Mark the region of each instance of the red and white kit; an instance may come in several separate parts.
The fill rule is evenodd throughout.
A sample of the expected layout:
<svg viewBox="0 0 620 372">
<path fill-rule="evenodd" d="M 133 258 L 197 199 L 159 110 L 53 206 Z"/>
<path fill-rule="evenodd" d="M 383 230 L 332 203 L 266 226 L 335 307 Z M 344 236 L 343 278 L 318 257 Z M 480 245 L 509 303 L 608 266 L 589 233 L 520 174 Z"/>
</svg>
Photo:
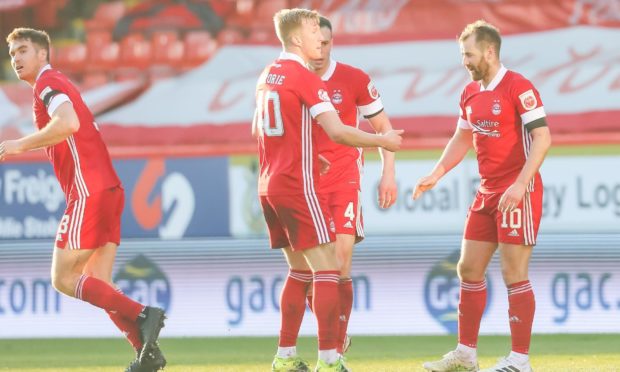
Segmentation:
<svg viewBox="0 0 620 372">
<path fill-rule="evenodd" d="M 335 143 L 328 136 L 322 128 L 319 132 L 319 153 L 330 162 L 330 170 L 320 178 L 320 193 L 326 194 L 335 225 L 336 233 L 343 234 L 356 235 L 359 242 L 364 237 L 362 212 L 360 202 L 360 185 L 363 168 L 363 150 Z M 331 60 L 329 67 L 321 78 L 325 82 L 332 102 L 344 124 L 357 128 L 359 124 L 359 115 L 369 119 L 383 110 L 383 105 L 379 94 L 369 76 L 363 71 L 352 66 Z"/>
<path fill-rule="evenodd" d="M 39 74 L 34 86 L 34 95 L 33 110 L 37 127 L 42 130 L 49 122 L 53 113 L 62 103 L 70 102 L 78 116 L 80 129 L 64 141 L 45 149 L 67 200 L 67 208 L 59 226 L 55 245 L 60 248 L 79 249 L 92 249 L 97 248 L 108 242 L 120 243 L 120 218 L 124 197 L 120 181 L 113 167 L 109 154 L 100 134 L 92 114 L 84 102 L 78 90 L 66 76 L 47 65 Z"/>
<path fill-rule="evenodd" d="M 472 130 L 474 146 L 477 155 L 481 184 L 475 199 L 469 211 L 465 229 L 465 239 L 531 245 L 535 245 L 542 212 L 542 197 L 543 189 L 542 180 L 538 172 L 528 185 L 524 198 L 512 212 L 500 213 L 496 208 L 503 192 L 514 183 L 528 156 L 531 143 L 531 137 L 527 129 L 528 125 L 546 116 L 539 93 L 529 81 L 521 75 L 502 66 L 490 84 L 484 89 L 479 82 L 472 82 L 466 86 L 461 96 L 460 109 L 459 128 Z"/>
<path fill-rule="evenodd" d="M 317 145 L 317 134 L 318 124 L 312 119 L 322 113 L 334 110 L 324 83 L 316 75 L 309 71 L 300 57 L 294 54 L 283 52 L 275 62 L 265 68 L 258 81 L 256 91 L 256 110 L 253 124 L 258 134 L 259 171 L 258 192 L 268 227 L 272 248 L 282 248 L 290 245 L 293 250 L 301 250 L 334 241 L 333 223 L 325 202 L 318 194 L 319 167 Z"/>
</svg>

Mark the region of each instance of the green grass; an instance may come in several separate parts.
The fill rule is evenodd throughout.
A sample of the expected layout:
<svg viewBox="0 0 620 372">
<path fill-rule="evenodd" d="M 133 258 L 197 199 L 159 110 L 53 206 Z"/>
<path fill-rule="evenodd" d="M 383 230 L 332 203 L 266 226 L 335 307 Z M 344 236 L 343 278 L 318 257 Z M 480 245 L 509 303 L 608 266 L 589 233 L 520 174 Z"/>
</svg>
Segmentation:
<svg viewBox="0 0 620 372">
<path fill-rule="evenodd" d="M 133 357 L 128 345 L 122 339 L 35 339 L 31 340 L 0 340 L 0 371 L 43 372 L 69 372 L 88 371 L 115 372 L 122 371 Z M 245 371 L 268 371 L 277 343 L 276 337 L 248 337 L 244 338 L 165 338 L 160 342 L 169 362 L 166 371 L 180 372 L 203 371 Z M 532 362 L 536 371 L 580 371 L 587 372 L 620 371 L 620 335 L 616 334 L 592 335 L 534 335 L 532 345 Z M 421 362 L 438 358 L 455 345 L 455 336 L 388 336 L 382 337 L 354 336 L 352 348 L 347 355 L 349 368 L 356 372 L 422 371 Z M 480 365 L 484 368 L 492 366 L 497 359 L 509 351 L 510 339 L 505 336 L 483 336 L 480 340 Z M 316 359 L 316 342 L 314 338 L 305 337 L 300 339 L 298 349 L 301 355 L 313 364 Z"/>
</svg>

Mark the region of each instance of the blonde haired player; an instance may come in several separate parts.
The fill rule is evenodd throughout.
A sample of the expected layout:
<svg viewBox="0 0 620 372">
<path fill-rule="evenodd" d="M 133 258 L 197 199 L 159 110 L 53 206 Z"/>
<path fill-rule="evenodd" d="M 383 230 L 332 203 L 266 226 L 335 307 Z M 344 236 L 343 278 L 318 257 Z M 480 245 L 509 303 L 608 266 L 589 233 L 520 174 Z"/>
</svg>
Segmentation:
<svg viewBox="0 0 620 372">
<path fill-rule="evenodd" d="M 258 139 L 259 169 L 258 195 L 268 228 L 271 248 L 281 248 L 291 269 L 283 287 L 281 298 L 281 327 L 278 351 L 272 364 L 272 371 L 309 371 L 309 366 L 297 356 L 296 345 L 297 335 L 304 311 L 307 286 L 312 281 L 314 296 L 313 306 L 318 324 L 319 357 L 315 371 L 348 371 L 337 351 L 339 304 L 338 285 L 340 272 L 333 242 L 335 240 L 331 217 L 324 196 L 318 193 L 319 165 L 317 146 L 317 121 L 333 141 L 353 146 L 379 146 L 395 152 L 400 146 L 402 131 L 391 131 L 382 136 L 366 133 L 342 124 L 332 104 L 324 82 L 307 68 L 309 60 L 320 57 L 322 37 L 319 27 L 319 15 L 314 11 L 303 9 L 283 9 L 275 14 L 274 20 L 276 32 L 284 48 L 278 59 L 266 67 L 258 80 L 256 90 L 256 108 L 253 124 L 253 133 Z M 311 269 L 312 275 L 298 275 L 295 268 L 302 265 Z"/>
</svg>

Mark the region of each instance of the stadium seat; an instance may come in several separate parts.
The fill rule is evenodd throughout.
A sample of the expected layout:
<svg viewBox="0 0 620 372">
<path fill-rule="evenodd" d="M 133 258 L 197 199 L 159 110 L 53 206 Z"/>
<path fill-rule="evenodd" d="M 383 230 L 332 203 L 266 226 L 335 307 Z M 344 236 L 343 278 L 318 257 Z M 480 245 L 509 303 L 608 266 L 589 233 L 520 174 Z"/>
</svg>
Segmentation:
<svg viewBox="0 0 620 372">
<path fill-rule="evenodd" d="M 171 48 L 178 48 L 178 35 L 177 31 L 173 30 L 166 30 L 164 31 L 153 31 L 151 38 L 151 42 L 152 54 L 154 63 L 159 64 L 167 64 L 170 62 L 169 57 Z"/>
<path fill-rule="evenodd" d="M 220 45 L 233 44 L 241 42 L 245 40 L 245 38 L 241 30 L 235 27 L 227 27 L 220 31 L 217 36 L 217 40 Z"/>
<path fill-rule="evenodd" d="M 95 11 L 92 19 L 86 20 L 85 24 L 87 31 L 96 30 L 112 30 L 119 19 L 122 18 L 126 11 L 126 7 L 124 1 L 114 1 L 110 2 L 101 2 Z"/>
<path fill-rule="evenodd" d="M 97 48 L 88 48 L 88 60 L 89 62 L 87 70 L 90 71 L 102 71 L 109 70 L 113 69 L 117 67 L 119 63 L 120 47 L 118 43 L 110 43 Z"/>
<path fill-rule="evenodd" d="M 130 34 L 122 39 L 120 49 L 121 62 L 123 66 L 141 69 L 147 68 L 152 62 L 152 54 L 151 45 L 149 41 L 143 39 L 142 34 Z"/>
<path fill-rule="evenodd" d="M 86 65 L 87 53 L 87 49 L 85 45 L 80 43 L 78 44 L 67 45 L 53 48 L 51 58 L 53 66 L 68 73 L 79 73 L 83 72 Z"/>
<path fill-rule="evenodd" d="M 97 29 L 87 31 L 86 36 L 86 42 L 89 52 L 93 49 L 97 49 L 112 42 L 112 34 L 109 30 Z"/>
<path fill-rule="evenodd" d="M 217 50 L 218 44 L 211 36 L 211 34 L 207 31 L 192 31 L 187 33 L 184 39 L 184 48 L 185 50 L 183 63 L 185 68 L 191 68 L 201 64 L 210 58 L 213 53 Z"/>
</svg>

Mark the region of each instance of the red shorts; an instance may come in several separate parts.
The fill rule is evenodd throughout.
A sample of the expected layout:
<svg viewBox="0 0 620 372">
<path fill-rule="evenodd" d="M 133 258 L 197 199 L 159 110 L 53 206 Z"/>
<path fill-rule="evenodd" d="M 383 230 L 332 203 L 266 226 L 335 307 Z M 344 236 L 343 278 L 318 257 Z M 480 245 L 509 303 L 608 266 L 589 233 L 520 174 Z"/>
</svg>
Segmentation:
<svg viewBox="0 0 620 372">
<path fill-rule="evenodd" d="M 124 205 L 124 191 L 122 187 L 117 186 L 96 193 L 84 198 L 76 198 L 70 199 L 58 228 L 55 244 L 57 248 L 80 249 L 96 249 L 110 242 L 120 245 L 121 217 Z"/>
<path fill-rule="evenodd" d="M 327 194 L 327 200 L 329 209 L 334 221 L 336 234 L 344 234 L 356 236 L 356 242 L 360 242 L 364 238 L 363 223 L 363 219 L 360 201 L 360 190 L 352 189 L 350 190 L 333 191 Z"/>
<path fill-rule="evenodd" d="M 333 221 L 326 205 L 326 197 L 321 195 L 290 195 L 286 196 L 259 196 L 261 205 L 269 233 L 271 248 L 284 248 L 290 246 L 292 250 L 297 251 L 315 247 L 335 240 Z"/>
<path fill-rule="evenodd" d="M 526 193 L 523 199 L 515 209 L 502 213 L 497 210 L 499 201 L 503 193 L 485 194 L 478 192 L 469 210 L 465 226 L 464 239 L 471 240 L 497 242 L 520 245 L 535 245 L 542 214 L 542 202 L 543 192 L 542 183 L 534 191 Z"/>
</svg>

